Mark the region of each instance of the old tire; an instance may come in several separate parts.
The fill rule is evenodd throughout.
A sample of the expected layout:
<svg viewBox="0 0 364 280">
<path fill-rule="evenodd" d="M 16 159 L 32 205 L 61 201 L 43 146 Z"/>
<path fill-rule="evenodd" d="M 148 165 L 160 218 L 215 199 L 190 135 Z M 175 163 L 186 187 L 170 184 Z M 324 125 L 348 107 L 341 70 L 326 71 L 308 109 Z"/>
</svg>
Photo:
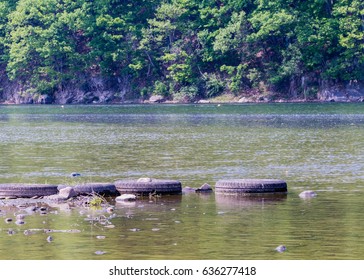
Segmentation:
<svg viewBox="0 0 364 280">
<path fill-rule="evenodd" d="M 58 193 L 58 190 L 56 185 L 43 184 L 31 184 L 13 183 L 10 183 L 6 184 L 0 184 L 0 198 L 29 198 L 36 197 L 53 195 Z"/>
<path fill-rule="evenodd" d="M 119 194 L 114 184 L 110 183 L 83 183 L 74 186 L 70 186 L 73 188 L 77 195 L 79 195 L 95 193 L 102 195 L 117 195 Z M 71 187 L 67 185 L 62 185 L 57 188 L 61 189 L 67 187 Z"/>
<path fill-rule="evenodd" d="M 150 179 L 150 181 L 134 180 L 119 180 L 115 182 L 116 189 L 121 193 L 128 193 L 144 195 L 155 194 L 181 194 L 182 190 L 182 186 L 180 182 L 175 180 Z"/>
<path fill-rule="evenodd" d="M 232 179 L 228 180 L 220 180 L 216 183 L 215 190 L 216 193 L 231 194 L 243 194 L 264 193 L 283 193 L 287 192 L 287 186 L 286 182 L 282 180 L 268 179 Z"/>
</svg>

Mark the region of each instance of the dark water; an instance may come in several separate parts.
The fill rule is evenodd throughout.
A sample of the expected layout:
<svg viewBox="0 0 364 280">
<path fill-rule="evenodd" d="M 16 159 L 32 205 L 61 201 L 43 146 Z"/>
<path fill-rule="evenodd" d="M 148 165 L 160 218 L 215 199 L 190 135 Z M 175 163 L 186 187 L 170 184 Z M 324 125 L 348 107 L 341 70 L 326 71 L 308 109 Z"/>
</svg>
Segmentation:
<svg viewBox="0 0 364 280">
<path fill-rule="evenodd" d="M 48 215 L 37 213 L 25 217 L 26 224 L 5 223 L 4 219 L 25 211 L 16 207 L 0 206 L 0 259 L 362 259 L 364 255 L 364 222 L 362 212 L 364 193 L 364 104 L 322 104 L 307 104 L 181 105 L 70 106 L 0 106 L 0 182 L 72 183 L 71 172 L 79 172 L 84 176 L 80 179 L 89 182 L 110 182 L 123 178 L 151 177 L 180 180 L 184 186 L 198 187 L 205 182 L 214 185 L 217 180 L 231 178 L 273 178 L 287 180 L 289 193 L 282 197 L 244 198 L 215 195 L 187 195 L 147 199 L 128 204 L 117 204 L 113 214 L 94 209 L 76 208 L 71 205 L 47 205 Z M 297 195 L 305 189 L 315 190 L 319 196 L 310 200 L 302 200 Z M 48 242 L 44 228 L 60 230 L 77 229 L 79 233 L 52 232 L 53 242 Z M 108 223 L 90 222 L 91 218 L 106 216 Z M 288 248 L 284 253 L 278 253 L 273 249 L 282 243 Z M 40 229 L 31 235 L 23 234 L 26 229 Z M 96 255 L 95 251 L 104 251 L 104 255 Z"/>
</svg>

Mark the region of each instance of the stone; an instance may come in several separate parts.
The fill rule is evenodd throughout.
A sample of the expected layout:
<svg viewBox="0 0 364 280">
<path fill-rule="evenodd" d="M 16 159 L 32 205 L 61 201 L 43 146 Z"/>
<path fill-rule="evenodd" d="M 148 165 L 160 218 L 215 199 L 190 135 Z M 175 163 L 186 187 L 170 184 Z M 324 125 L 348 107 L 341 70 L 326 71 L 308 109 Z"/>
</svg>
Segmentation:
<svg viewBox="0 0 364 280">
<path fill-rule="evenodd" d="M 211 186 L 209 184 L 205 183 L 206 184 L 203 184 L 200 188 L 196 189 L 196 192 L 212 192 L 213 190 Z"/>
<path fill-rule="evenodd" d="M 67 199 L 77 196 L 77 194 L 73 188 L 71 187 L 66 187 L 59 190 L 59 197 L 66 199 Z"/>
<path fill-rule="evenodd" d="M 282 253 L 287 250 L 286 246 L 282 245 L 280 245 L 274 249 L 276 250 L 276 251 L 280 253 Z"/>
<path fill-rule="evenodd" d="M 238 102 L 239 103 L 248 103 L 252 101 L 247 97 L 243 97 L 239 99 Z"/>
<path fill-rule="evenodd" d="M 187 186 L 182 189 L 182 193 L 195 193 L 196 191 L 197 190 L 191 187 Z"/>
<path fill-rule="evenodd" d="M 317 193 L 311 190 L 307 190 L 302 192 L 299 194 L 299 197 L 303 199 L 307 199 L 312 198 L 317 196 Z"/>
<path fill-rule="evenodd" d="M 123 194 L 115 198 L 115 201 L 118 202 L 131 201 L 135 201 L 136 199 L 136 195 L 132 194 Z"/>
<path fill-rule="evenodd" d="M 149 102 L 154 103 L 160 103 L 165 101 L 165 98 L 161 95 L 153 95 L 149 98 Z"/>
<path fill-rule="evenodd" d="M 72 174 L 71 172 L 71 177 L 78 177 L 82 175 L 79 173 L 73 172 Z"/>
<path fill-rule="evenodd" d="M 24 214 L 18 214 L 17 216 L 16 214 L 16 219 L 19 220 L 24 220 L 25 216 Z"/>
</svg>

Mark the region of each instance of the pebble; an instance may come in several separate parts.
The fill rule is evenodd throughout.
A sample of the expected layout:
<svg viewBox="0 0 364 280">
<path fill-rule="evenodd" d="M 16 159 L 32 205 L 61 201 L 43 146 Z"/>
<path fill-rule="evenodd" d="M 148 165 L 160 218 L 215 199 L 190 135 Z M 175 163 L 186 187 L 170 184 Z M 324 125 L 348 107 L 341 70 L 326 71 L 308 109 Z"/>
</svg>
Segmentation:
<svg viewBox="0 0 364 280">
<path fill-rule="evenodd" d="M 7 223 L 9 223 L 13 221 L 13 219 L 11 218 L 6 218 L 5 221 Z"/>
<path fill-rule="evenodd" d="M 107 237 L 105 236 L 100 235 L 95 237 L 98 239 L 105 239 Z"/>
<path fill-rule="evenodd" d="M 305 199 L 309 198 L 313 198 L 317 196 L 317 193 L 311 190 L 308 190 L 301 192 L 299 195 L 300 198 Z"/>
<path fill-rule="evenodd" d="M 46 240 L 48 241 L 46 242 L 50 242 L 49 243 L 53 241 L 53 237 L 52 236 L 48 236 Z"/>
<path fill-rule="evenodd" d="M 276 251 L 280 253 L 281 253 L 287 250 L 286 246 L 282 245 L 280 245 L 274 249 L 276 250 Z"/>
<path fill-rule="evenodd" d="M 24 230 L 23 234 L 24 232 L 24 235 L 28 236 L 29 235 L 35 234 L 35 232 L 31 230 Z"/>
<path fill-rule="evenodd" d="M 115 225 L 111 224 L 110 225 L 106 225 L 103 227 L 108 228 L 115 228 Z"/>
<path fill-rule="evenodd" d="M 19 220 L 23 220 L 25 217 L 25 215 L 23 214 L 18 214 L 17 216 L 16 214 L 16 219 Z"/>
<path fill-rule="evenodd" d="M 109 207 L 106 209 L 107 213 L 113 213 L 114 209 L 113 207 Z"/>
<path fill-rule="evenodd" d="M 25 221 L 21 220 L 17 220 L 15 223 L 18 225 L 22 225 L 25 224 Z"/>
<path fill-rule="evenodd" d="M 102 255 L 106 253 L 105 251 L 95 251 L 95 254 L 98 255 Z"/>
</svg>

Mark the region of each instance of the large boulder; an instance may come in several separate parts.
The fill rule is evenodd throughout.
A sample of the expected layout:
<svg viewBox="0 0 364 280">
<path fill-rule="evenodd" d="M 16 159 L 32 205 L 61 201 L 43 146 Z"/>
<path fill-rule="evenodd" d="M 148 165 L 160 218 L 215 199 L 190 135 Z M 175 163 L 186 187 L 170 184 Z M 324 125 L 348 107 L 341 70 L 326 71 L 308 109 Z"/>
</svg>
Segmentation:
<svg viewBox="0 0 364 280">
<path fill-rule="evenodd" d="M 165 98 L 161 95 L 153 95 L 149 98 L 149 102 L 154 103 L 160 103 L 165 101 Z"/>
</svg>

